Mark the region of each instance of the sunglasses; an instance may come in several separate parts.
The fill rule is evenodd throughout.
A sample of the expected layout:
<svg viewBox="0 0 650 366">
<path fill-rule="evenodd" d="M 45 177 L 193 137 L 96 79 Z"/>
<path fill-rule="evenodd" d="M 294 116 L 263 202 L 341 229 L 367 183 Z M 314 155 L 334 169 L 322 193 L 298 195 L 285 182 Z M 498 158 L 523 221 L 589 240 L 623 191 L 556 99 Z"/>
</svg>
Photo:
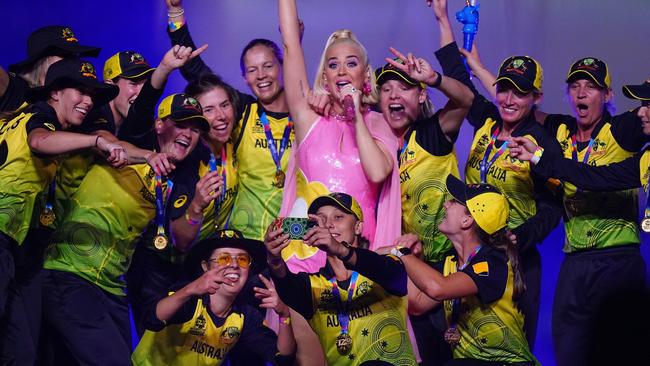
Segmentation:
<svg viewBox="0 0 650 366">
<path fill-rule="evenodd" d="M 242 268 L 249 268 L 251 264 L 252 260 L 251 256 L 247 254 L 241 254 L 233 255 L 226 253 L 221 253 L 215 258 L 210 258 L 209 261 L 217 263 L 217 265 L 222 266 L 228 266 L 236 262 L 238 266 Z"/>
</svg>

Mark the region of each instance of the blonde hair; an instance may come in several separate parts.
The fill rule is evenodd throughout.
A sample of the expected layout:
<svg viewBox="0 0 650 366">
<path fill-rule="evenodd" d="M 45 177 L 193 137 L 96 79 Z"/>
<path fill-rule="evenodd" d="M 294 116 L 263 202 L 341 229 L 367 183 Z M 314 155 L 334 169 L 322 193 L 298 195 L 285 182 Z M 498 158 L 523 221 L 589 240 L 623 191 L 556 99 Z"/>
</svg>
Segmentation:
<svg viewBox="0 0 650 366">
<path fill-rule="evenodd" d="M 320 59 L 313 85 L 313 91 L 315 94 L 328 95 L 331 93 L 325 89 L 324 80 L 324 73 L 326 62 L 326 54 L 330 47 L 338 43 L 346 42 L 350 42 L 356 45 L 359 49 L 361 51 L 362 61 L 366 69 L 366 74 L 370 84 L 370 93 L 362 95 L 362 103 L 369 105 L 375 104 L 379 101 L 376 79 L 372 67 L 369 62 L 368 54 L 366 49 L 358 40 L 351 30 L 347 29 L 341 29 L 332 33 L 328 39 Z"/>
</svg>

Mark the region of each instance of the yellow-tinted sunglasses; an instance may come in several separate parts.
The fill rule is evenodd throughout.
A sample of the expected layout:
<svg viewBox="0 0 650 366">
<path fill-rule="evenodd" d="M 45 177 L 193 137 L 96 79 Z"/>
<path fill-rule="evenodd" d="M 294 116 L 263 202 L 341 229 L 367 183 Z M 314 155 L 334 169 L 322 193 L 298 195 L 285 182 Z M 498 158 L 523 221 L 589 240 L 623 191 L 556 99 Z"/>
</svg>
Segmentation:
<svg viewBox="0 0 650 366">
<path fill-rule="evenodd" d="M 249 268 L 251 264 L 252 260 L 251 256 L 247 254 L 243 253 L 235 255 L 232 255 L 228 253 L 221 253 L 215 258 L 210 258 L 209 261 L 217 263 L 217 265 L 222 266 L 228 266 L 236 262 L 238 266 L 242 268 Z"/>
</svg>

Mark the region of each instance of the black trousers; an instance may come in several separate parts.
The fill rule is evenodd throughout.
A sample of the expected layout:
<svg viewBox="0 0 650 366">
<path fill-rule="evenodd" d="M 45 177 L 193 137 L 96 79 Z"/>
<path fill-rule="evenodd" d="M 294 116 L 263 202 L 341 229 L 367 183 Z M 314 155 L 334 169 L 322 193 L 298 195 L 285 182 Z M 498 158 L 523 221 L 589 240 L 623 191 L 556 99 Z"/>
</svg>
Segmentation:
<svg viewBox="0 0 650 366">
<path fill-rule="evenodd" d="M 78 363 L 82 365 L 122 365 L 126 366 L 131 364 L 130 329 L 128 306 L 125 296 L 118 296 L 108 293 L 97 286 L 71 273 L 54 270 L 44 270 L 43 293 L 44 315 L 46 319 L 56 333 L 50 335 L 60 338 Z"/>
<path fill-rule="evenodd" d="M 422 362 L 419 364 L 422 366 L 441 366 L 452 359 L 452 351 L 450 346 L 444 339 L 444 332 L 448 329 L 443 306 L 440 305 L 425 314 L 420 316 L 409 316 Z"/>
<path fill-rule="evenodd" d="M 648 297 L 645 291 L 645 264 L 638 246 L 631 245 L 617 248 L 593 250 L 568 254 L 563 261 L 557 283 L 553 307 L 552 330 L 554 349 L 558 366 L 574 366 L 607 364 L 633 364 L 640 351 L 647 352 L 648 326 Z M 627 362 L 622 358 L 630 358 L 631 363 Z"/>
<path fill-rule="evenodd" d="M 3 295 L 6 299 L 6 304 L 4 310 L 5 315 L 0 322 L 0 365 L 33 365 L 36 361 L 40 334 L 42 311 L 42 275 L 43 251 L 49 240 L 50 230 L 44 229 L 36 229 L 29 232 L 22 245 L 18 246 L 13 239 L 6 237 L 0 238 L 2 250 L 0 257 L 6 256 L 6 243 L 11 242 L 12 247 L 10 251 L 14 275 L 0 280 L 4 283 L 8 278 L 10 280 Z M 0 276 L 4 277 L 6 273 L 6 268 L 3 264 L 2 274 Z"/>
<path fill-rule="evenodd" d="M 526 286 L 526 290 L 519 298 L 517 304 L 524 316 L 524 331 L 529 348 L 532 352 L 535 343 L 539 313 L 542 274 L 541 261 L 541 257 L 536 245 L 520 255 L 520 267 L 522 274 L 523 280 Z"/>
</svg>

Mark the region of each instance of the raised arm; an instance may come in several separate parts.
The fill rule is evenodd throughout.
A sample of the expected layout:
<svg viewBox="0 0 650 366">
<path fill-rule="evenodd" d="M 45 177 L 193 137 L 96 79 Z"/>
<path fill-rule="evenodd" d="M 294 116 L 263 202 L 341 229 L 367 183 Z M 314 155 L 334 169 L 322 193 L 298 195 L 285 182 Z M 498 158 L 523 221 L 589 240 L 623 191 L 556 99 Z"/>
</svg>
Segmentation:
<svg viewBox="0 0 650 366">
<path fill-rule="evenodd" d="M 183 9 L 181 0 L 166 0 L 168 16 L 168 23 L 167 32 L 173 46 L 177 45 L 189 47 L 193 49 L 197 49 L 189 31 L 188 25 L 186 23 L 185 11 Z M 200 56 L 192 59 L 179 70 L 186 81 L 190 81 L 203 74 L 212 74 L 213 72 L 205 63 Z"/>
<path fill-rule="evenodd" d="M 424 83 L 428 86 L 437 88 L 450 99 L 440 113 L 439 118 L 440 125 L 443 132 L 449 141 L 455 141 L 461 125 L 471 106 L 474 98 L 472 91 L 463 84 L 452 78 L 448 78 L 433 69 L 427 61 L 421 58 L 417 58 L 411 55 L 405 56 L 394 48 L 390 48 L 391 52 L 401 59 L 404 63 L 398 63 L 393 60 L 387 59 L 393 66 L 400 69 L 409 75 L 413 79 Z"/>
<path fill-rule="evenodd" d="M 459 48 L 460 53 L 466 58 L 467 63 L 470 68 L 472 73 L 478 78 L 484 88 L 492 99 L 496 98 L 496 93 L 497 91 L 495 83 L 496 83 L 496 77 L 485 67 L 480 58 L 475 42 L 470 53 L 463 48 Z"/>
<path fill-rule="evenodd" d="M 290 113 L 295 123 L 295 128 L 296 138 L 299 144 L 306 135 L 313 123 L 317 120 L 318 116 L 308 105 L 308 96 L 310 89 L 306 71 L 304 55 L 300 40 L 300 28 L 296 4 L 295 0 L 279 0 L 279 9 L 280 27 L 282 36 L 284 51 L 283 73 L 285 93 Z"/>
</svg>

